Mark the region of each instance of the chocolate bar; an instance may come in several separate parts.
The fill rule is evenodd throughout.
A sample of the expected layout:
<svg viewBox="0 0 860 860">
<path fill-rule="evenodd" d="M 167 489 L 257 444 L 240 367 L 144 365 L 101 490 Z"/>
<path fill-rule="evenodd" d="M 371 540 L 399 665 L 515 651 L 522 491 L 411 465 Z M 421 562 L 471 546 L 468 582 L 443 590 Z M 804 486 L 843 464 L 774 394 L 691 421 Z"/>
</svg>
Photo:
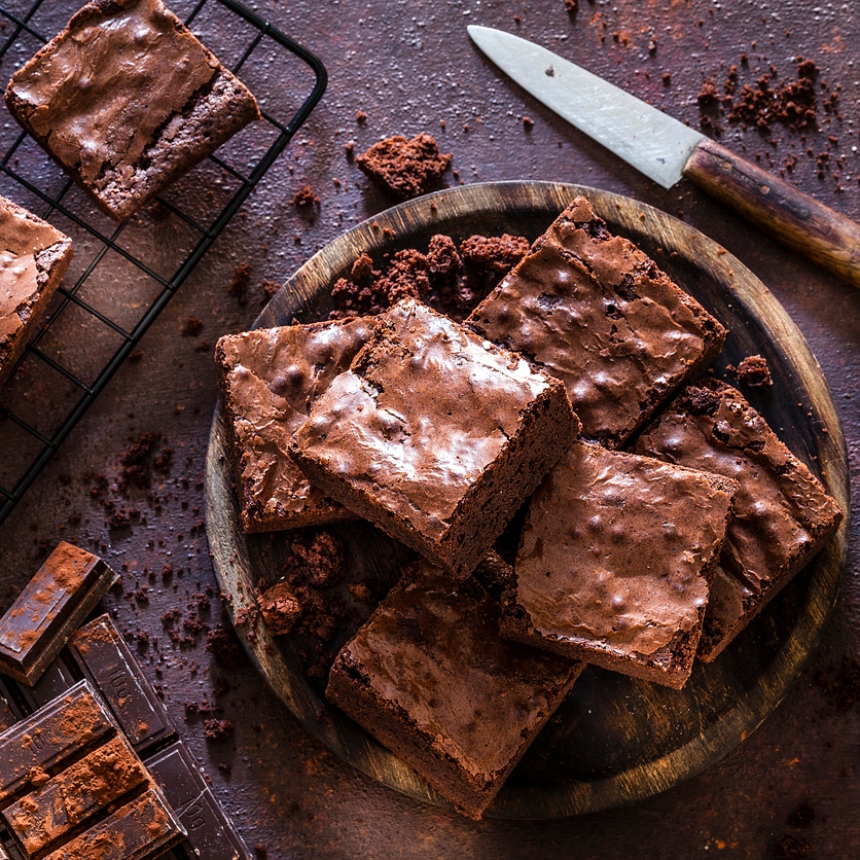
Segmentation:
<svg viewBox="0 0 860 860">
<path fill-rule="evenodd" d="M 132 745 L 141 754 L 175 734 L 175 727 L 163 704 L 145 677 L 128 646 L 106 613 L 86 625 L 72 637 L 69 649 L 81 671 L 101 692 Z"/>
<path fill-rule="evenodd" d="M 187 842 L 191 855 L 209 860 L 247 860 L 251 856 L 247 847 L 221 808 L 197 767 L 190 753 L 180 740 L 146 760 L 144 764 L 161 788 L 187 832 Z"/>
<path fill-rule="evenodd" d="M 108 736 L 117 730 L 113 719 L 88 682 L 82 681 L 71 688 L 67 693 L 16 724 L 0 736 L 0 805 L 23 791 L 44 783 L 46 772 L 98 740 Z"/>
<path fill-rule="evenodd" d="M 145 793 L 125 804 L 91 827 L 47 856 L 44 860 L 69 860 L 73 858 L 96 858 L 100 860 L 143 860 L 160 856 L 183 838 L 183 831 L 161 793 L 155 786 L 151 786 Z"/>
<path fill-rule="evenodd" d="M 33 856 L 67 833 L 74 827 L 105 807 L 119 799 L 147 780 L 147 774 L 140 760 L 122 734 L 93 750 L 39 787 L 4 809 L 2 815 L 10 829 L 29 856 Z"/>
<path fill-rule="evenodd" d="M 73 632 L 85 619 L 116 579 L 116 574 L 98 557 L 69 543 L 61 542 L 0 620 L 0 671 L 27 685 L 34 684 L 47 666 L 56 656 Z"/>
</svg>

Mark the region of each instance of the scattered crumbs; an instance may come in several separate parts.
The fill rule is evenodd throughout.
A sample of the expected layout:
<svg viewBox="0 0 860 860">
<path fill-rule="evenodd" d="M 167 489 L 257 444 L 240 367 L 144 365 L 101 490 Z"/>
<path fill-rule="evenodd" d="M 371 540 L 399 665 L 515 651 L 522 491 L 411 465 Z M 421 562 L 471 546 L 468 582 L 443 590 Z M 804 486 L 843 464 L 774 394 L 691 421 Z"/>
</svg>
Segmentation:
<svg viewBox="0 0 860 860">
<path fill-rule="evenodd" d="M 727 370 L 735 376 L 738 381 L 754 388 L 769 387 L 773 385 L 773 381 L 767 361 L 762 355 L 753 355 L 743 359 L 737 367 L 728 364 Z"/>
<path fill-rule="evenodd" d="M 314 193 L 309 185 L 304 185 L 294 196 L 292 202 L 294 206 L 302 208 L 307 208 L 315 206 L 320 203 L 320 197 Z"/>
<path fill-rule="evenodd" d="M 235 730 L 234 724 L 228 719 L 221 720 L 212 718 L 203 721 L 205 736 L 207 740 L 215 742 L 220 742 L 225 740 L 232 736 Z"/>
<path fill-rule="evenodd" d="M 203 320 L 193 316 L 189 316 L 185 322 L 181 325 L 181 335 L 184 337 L 196 337 L 200 335 L 204 326 Z"/>
<path fill-rule="evenodd" d="M 244 262 L 235 269 L 233 276 L 228 287 L 228 293 L 236 298 L 239 304 L 242 305 L 247 301 L 247 294 L 250 281 L 251 267 L 250 263 Z"/>
</svg>

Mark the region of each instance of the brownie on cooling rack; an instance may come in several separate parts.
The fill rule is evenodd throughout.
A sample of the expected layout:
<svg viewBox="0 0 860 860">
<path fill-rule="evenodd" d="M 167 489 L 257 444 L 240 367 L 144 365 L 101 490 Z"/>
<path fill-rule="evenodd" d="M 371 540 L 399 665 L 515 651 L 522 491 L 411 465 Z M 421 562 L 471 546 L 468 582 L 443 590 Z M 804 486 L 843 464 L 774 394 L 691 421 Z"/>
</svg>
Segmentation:
<svg viewBox="0 0 860 860">
<path fill-rule="evenodd" d="M 261 117 L 255 98 L 159 0 L 92 0 L 73 16 L 66 28 L 13 75 L 5 94 L 8 107 L 17 120 L 92 197 L 103 211 L 119 220 L 126 220 L 181 174 L 203 159 L 248 123 Z"/>
<path fill-rule="evenodd" d="M 473 312 L 466 322 L 487 338 L 528 357 L 565 382 L 574 409 L 582 422 L 584 437 L 614 448 L 620 447 L 679 386 L 709 365 L 720 351 L 728 331 L 629 240 L 613 235 L 585 198 L 578 197 L 569 205 L 535 244 L 532 249 Z"/>
<path fill-rule="evenodd" d="M 825 543 L 843 518 L 841 509 L 810 470 L 783 444 L 762 417 L 735 388 L 713 378 L 685 388 L 637 440 L 635 451 L 674 463 L 725 475 L 739 482 L 740 488 L 735 496 L 733 510 L 705 618 L 698 657 L 711 662 Z"/>
<path fill-rule="evenodd" d="M 25 209 L 0 196 L 0 385 L 5 381 L 23 350 L 33 327 L 43 314 L 66 272 L 72 257 L 72 242 L 68 237 Z"/>
</svg>

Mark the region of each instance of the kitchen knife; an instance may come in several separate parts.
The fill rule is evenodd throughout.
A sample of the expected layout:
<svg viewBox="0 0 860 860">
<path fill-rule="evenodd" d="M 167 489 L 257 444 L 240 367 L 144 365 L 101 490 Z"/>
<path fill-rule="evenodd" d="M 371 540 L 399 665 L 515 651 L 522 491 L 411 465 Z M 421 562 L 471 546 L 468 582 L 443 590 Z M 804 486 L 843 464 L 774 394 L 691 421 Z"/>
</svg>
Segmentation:
<svg viewBox="0 0 860 860">
<path fill-rule="evenodd" d="M 685 176 L 714 197 L 789 246 L 856 286 L 860 286 L 860 226 L 714 141 L 610 83 L 542 47 L 509 33 L 475 25 L 467 27 L 471 39 L 499 68 L 542 103 L 666 189 Z"/>
</svg>

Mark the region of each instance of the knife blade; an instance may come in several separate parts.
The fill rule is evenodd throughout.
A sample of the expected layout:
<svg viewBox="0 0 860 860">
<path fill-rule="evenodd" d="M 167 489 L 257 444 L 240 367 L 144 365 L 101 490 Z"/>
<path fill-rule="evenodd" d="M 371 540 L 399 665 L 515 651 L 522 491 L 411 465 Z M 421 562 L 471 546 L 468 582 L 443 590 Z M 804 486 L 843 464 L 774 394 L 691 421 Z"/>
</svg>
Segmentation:
<svg viewBox="0 0 860 860">
<path fill-rule="evenodd" d="M 472 40 L 488 58 L 536 99 L 666 189 L 685 177 L 784 243 L 856 286 L 860 286 L 860 226 L 756 165 L 636 97 L 539 45 L 505 32 L 471 24 L 467 29 Z"/>
</svg>

